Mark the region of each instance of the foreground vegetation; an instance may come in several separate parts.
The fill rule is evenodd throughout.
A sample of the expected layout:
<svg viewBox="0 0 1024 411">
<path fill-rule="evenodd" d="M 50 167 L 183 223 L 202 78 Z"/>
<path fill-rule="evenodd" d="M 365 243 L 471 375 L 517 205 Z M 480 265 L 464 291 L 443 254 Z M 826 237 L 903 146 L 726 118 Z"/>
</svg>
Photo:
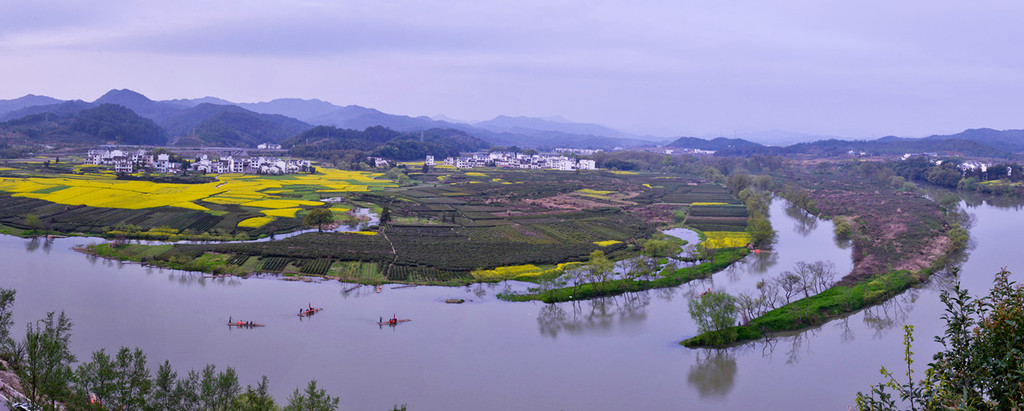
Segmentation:
<svg viewBox="0 0 1024 411">
<path fill-rule="evenodd" d="M 1008 280 L 1010 273 L 1004 270 L 997 274 L 989 295 L 975 300 L 956 283 L 952 291 L 943 290 L 940 298 L 946 306 L 946 311 L 942 318 L 947 322 L 944 334 L 934 339 L 944 347 L 933 358 L 924 371 L 924 379 L 915 379 L 912 355 L 913 326 L 906 324 L 904 346 L 906 370 L 898 376 L 882 367 L 881 372 L 885 381 L 872 387 L 868 393 L 857 393 L 857 407 L 862 410 L 939 409 L 1017 410 L 1024 406 L 1024 287 Z"/>
</svg>

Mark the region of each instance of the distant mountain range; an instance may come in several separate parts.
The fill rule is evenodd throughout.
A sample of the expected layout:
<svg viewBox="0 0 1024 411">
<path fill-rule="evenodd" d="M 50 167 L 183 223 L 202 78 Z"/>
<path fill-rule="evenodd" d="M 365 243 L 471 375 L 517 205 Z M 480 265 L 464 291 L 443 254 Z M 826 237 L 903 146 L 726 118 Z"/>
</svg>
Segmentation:
<svg viewBox="0 0 1024 411">
<path fill-rule="evenodd" d="M 384 113 L 378 110 L 354 105 L 340 106 L 320 100 L 286 98 L 257 103 L 236 103 L 215 97 L 154 101 L 139 93 L 125 89 L 109 91 L 93 102 L 77 100 L 65 101 L 43 96 L 29 95 L 16 99 L 0 101 L 0 122 L 15 120 L 34 114 L 50 113 L 61 116 L 73 116 L 82 111 L 105 104 L 124 106 L 139 116 L 157 123 L 165 132 L 171 145 L 198 145 L 250 147 L 263 142 L 279 142 L 317 126 L 330 126 L 342 129 L 364 130 L 369 127 L 382 126 L 400 132 L 415 132 L 434 129 L 459 130 L 495 145 L 529 147 L 543 149 L 559 147 L 612 149 L 618 147 L 657 146 L 656 138 L 632 135 L 594 124 L 573 123 L 560 119 L 546 119 L 502 116 L 474 124 Z M 11 134 L 13 129 L 0 123 L 0 132 Z M 44 138 L 46 133 L 35 129 L 34 136 Z M 23 126 L 18 133 L 24 135 L 27 129 Z"/>
<path fill-rule="evenodd" d="M 1004 157 L 1024 153 L 1024 130 L 969 129 L 953 135 L 936 135 L 918 139 L 889 136 L 874 140 L 850 141 L 782 131 L 772 131 L 706 139 L 684 136 L 670 142 L 647 136 L 638 136 L 595 124 L 575 123 L 559 118 L 542 118 L 499 116 L 490 120 L 473 123 L 461 122 L 442 116 L 418 117 L 390 114 L 357 105 L 339 106 L 326 101 L 286 98 L 257 103 L 236 103 L 214 97 L 155 101 L 137 92 L 124 89 L 110 91 L 92 102 L 77 100 L 66 101 L 32 94 L 10 100 L 0 100 L 0 142 L 76 142 L 84 144 L 110 143 L 197 146 L 252 147 L 264 142 L 302 144 L 296 137 L 308 138 L 307 131 L 322 127 L 363 131 L 373 127 L 384 127 L 406 136 L 422 132 L 441 139 L 434 142 L 404 143 L 400 152 L 409 152 L 410 147 L 435 147 L 442 139 L 448 147 L 486 147 L 490 145 L 545 149 L 560 147 L 609 149 L 659 146 L 713 150 L 722 155 L 792 155 L 841 156 L 851 151 L 883 155 L 911 152 L 934 152 L 945 155 Z M 342 143 L 319 141 L 329 147 L 343 147 Z M 352 135 L 333 131 L 335 135 Z"/>
<path fill-rule="evenodd" d="M 984 129 L 969 129 L 959 133 L 947 135 L 934 135 L 922 138 L 908 138 L 889 136 L 873 140 L 844 140 L 832 139 L 801 143 L 783 147 L 762 146 L 758 144 L 749 145 L 739 144 L 718 149 L 717 154 L 724 155 L 770 155 L 824 157 L 848 156 L 852 152 L 858 155 L 891 155 L 932 153 L 943 156 L 958 156 L 1004 158 L 1024 155 L 1024 130 L 996 130 Z"/>
</svg>

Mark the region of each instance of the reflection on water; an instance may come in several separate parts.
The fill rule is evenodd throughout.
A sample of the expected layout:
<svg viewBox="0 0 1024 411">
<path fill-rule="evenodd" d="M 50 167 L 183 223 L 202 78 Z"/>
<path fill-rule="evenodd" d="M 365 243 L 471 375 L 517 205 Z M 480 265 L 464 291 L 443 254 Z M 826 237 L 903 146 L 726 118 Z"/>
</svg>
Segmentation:
<svg viewBox="0 0 1024 411">
<path fill-rule="evenodd" d="M 873 338 L 878 339 L 885 337 L 887 332 L 903 324 L 905 324 L 920 294 L 920 289 L 912 288 L 905 292 L 880 304 L 865 309 L 863 321 L 868 328 L 874 331 Z"/>
<path fill-rule="evenodd" d="M 625 326 L 641 323 L 647 318 L 646 307 L 650 305 L 652 294 L 660 299 L 672 299 L 670 289 L 669 292 L 652 293 L 651 291 L 645 291 L 623 294 L 618 296 L 556 304 L 544 304 L 537 314 L 537 321 L 540 334 L 556 339 L 561 332 L 577 335 L 583 334 L 589 331 L 600 331 L 607 330 L 615 326 Z"/>
<path fill-rule="evenodd" d="M 1001 209 L 1019 211 L 1024 209 L 1024 198 L 1013 196 L 996 196 L 983 194 L 975 192 L 966 192 L 943 190 L 943 193 L 951 193 L 960 197 L 964 202 L 967 207 L 974 208 L 986 205 L 992 206 Z M 940 197 L 933 196 L 935 199 Z"/>
<path fill-rule="evenodd" d="M 785 214 L 794 220 L 794 231 L 802 236 L 806 236 L 812 233 L 818 226 L 819 219 L 796 206 L 788 205 L 785 209 Z"/>
<path fill-rule="evenodd" d="M 778 264 L 779 258 L 779 254 L 776 252 L 762 251 L 762 252 L 750 254 L 742 260 L 741 264 L 734 264 L 729 266 L 726 271 L 732 280 L 738 280 L 743 274 L 750 273 L 761 274 L 765 273 Z"/>
<path fill-rule="evenodd" d="M 697 352 L 696 364 L 691 365 L 687 377 L 688 383 L 697 390 L 700 397 L 705 398 L 721 398 L 726 396 L 733 388 L 738 367 L 735 356 L 731 350 L 725 349 L 702 349 Z"/>
<path fill-rule="evenodd" d="M 815 354 L 810 344 L 822 330 L 821 326 L 795 332 L 789 332 L 779 333 L 772 335 L 766 335 L 764 339 L 733 348 L 738 351 L 748 349 L 761 351 L 761 357 L 767 359 L 773 359 L 778 350 L 785 349 L 784 353 L 785 364 L 792 366 L 800 363 L 802 356 Z"/>
<path fill-rule="evenodd" d="M 781 238 L 772 254 L 752 254 L 731 270 L 675 288 L 659 289 L 591 301 L 555 304 L 502 302 L 494 296 L 503 290 L 538 286 L 514 281 L 446 288 L 424 286 L 399 290 L 387 285 L 379 295 L 371 285 L 358 287 L 333 281 L 317 284 L 271 280 L 213 279 L 194 273 L 113 262 L 72 252 L 69 247 L 92 239 L 55 240 L 52 255 L 41 255 L 44 242 L 0 237 L 0 254 L 13 264 L 0 278 L 0 286 L 18 288 L 17 329 L 52 309 L 65 309 L 77 321 L 73 346 L 81 359 L 100 347 L 139 346 L 155 361 L 169 359 L 178 369 L 197 369 L 209 362 L 237 367 L 241 382 L 248 383 L 265 374 L 275 381 L 271 388 L 280 400 L 313 377 L 341 396 L 349 409 L 389 409 L 394 402 L 406 402 L 418 409 L 473 409 L 486 402 L 488 409 L 677 409 L 760 409 L 845 409 L 858 391 L 879 380 L 878 367 L 898 365 L 902 357 L 902 333 L 895 332 L 905 322 L 916 324 L 921 342 L 938 333 L 942 308 L 935 294 L 952 282 L 952 275 L 938 273 L 920 289 L 899 300 L 853 314 L 808 331 L 766 339 L 723 350 L 689 350 L 675 343 L 698 332 L 686 312 L 687 301 L 710 289 L 737 293 L 757 291 L 757 284 L 795 266 L 799 261 L 834 261 L 840 276 L 850 270 L 850 250 L 836 250 L 830 225 L 822 221 L 809 235 L 795 231 L 796 219 L 786 213 L 782 201 L 773 203 L 771 219 Z M 1024 219 L 1011 212 L 982 208 L 979 226 L 999 241 L 981 244 L 971 262 L 990 262 L 963 275 L 972 291 L 983 291 L 1000 265 L 1013 265 L 1015 246 L 1008 238 L 1024 230 Z M 222 323 L 231 314 L 265 320 L 269 327 L 255 332 L 230 332 Z M 312 322 L 298 322 L 294 309 L 311 301 L 327 309 Z M 409 325 L 381 332 L 376 322 L 381 314 L 414 317 Z M 521 391 L 493 383 L 495 378 L 518 382 Z M 444 304 L 446 298 L 465 298 L 471 304 Z M 918 361 L 929 359 L 927 344 L 921 344 Z M 150 320 L 160 327 L 135 327 Z M 446 374 L 443 382 L 435 383 L 439 370 Z"/>
<path fill-rule="evenodd" d="M 25 247 L 27 252 L 33 252 L 39 248 L 42 242 L 41 237 L 33 237 L 26 243 Z"/>
</svg>

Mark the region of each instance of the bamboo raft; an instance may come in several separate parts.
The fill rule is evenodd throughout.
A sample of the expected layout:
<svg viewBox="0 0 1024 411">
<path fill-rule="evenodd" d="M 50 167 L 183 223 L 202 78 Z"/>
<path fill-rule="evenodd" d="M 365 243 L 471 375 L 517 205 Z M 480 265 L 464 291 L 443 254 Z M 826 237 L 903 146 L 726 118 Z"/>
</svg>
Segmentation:
<svg viewBox="0 0 1024 411">
<path fill-rule="evenodd" d="M 397 322 L 393 323 L 389 321 L 382 322 L 378 322 L 378 324 L 382 326 L 385 325 L 389 325 L 394 326 L 398 324 L 398 323 L 402 323 L 411 321 L 411 319 L 398 319 Z"/>
<path fill-rule="evenodd" d="M 409 284 L 407 285 L 403 285 L 399 286 L 391 287 L 391 289 L 400 289 L 416 287 L 418 286 L 415 284 Z"/>
<path fill-rule="evenodd" d="M 345 293 L 347 293 L 357 289 L 361 287 L 362 285 L 360 284 L 358 284 L 356 285 L 344 290 Z"/>
<path fill-rule="evenodd" d="M 238 322 L 232 322 L 226 324 L 230 327 L 249 328 L 258 327 L 263 327 L 266 325 L 254 323 Z"/>
<path fill-rule="evenodd" d="M 303 317 L 310 316 L 318 312 L 323 310 L 324 309 L 319 307 L 317 308 L 310 309 L 304 310 L 298 314 L 299 317 Z"/>
</svg>

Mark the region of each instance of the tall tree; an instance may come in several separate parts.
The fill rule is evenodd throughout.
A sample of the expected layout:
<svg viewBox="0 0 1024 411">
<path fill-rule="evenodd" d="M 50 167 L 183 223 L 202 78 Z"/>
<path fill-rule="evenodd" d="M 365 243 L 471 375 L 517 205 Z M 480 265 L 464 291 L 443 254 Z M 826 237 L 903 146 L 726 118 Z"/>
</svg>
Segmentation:
<svg viewBox="0 0 1024 411">
<path fill-rule="evenodd" d="M 145 355 L 139 348 L 131 349 L 123 346 L 118 352 L 114 365 L 116 373 L 116 389 L 113 396 L 114 405 L 122 409 L 141 409 L 145 404 L 152 385 L 150 377 L 150 372 L 146 364 L 147 360 Z"/>
<path fill-rule="evenodd" d="M 333 223 L 334 220 L 332 211 L 330 209 L 322 208 L 315 208 L 305 215 L 303 222 L 305 226 L 317 226 L 318 232 L 322 232 L 323 225 Z"/>
<path fill-rule="evenodd" d="M 283 409 L 283 411 L 333 411 L 338 409 L 340 398 L 331 396 L 327 394 L 325 389 L 321 389 L 317 387 L 316 380 L 311 380 L 304 391 L 300 393 L 297 388 L 289 398 L 289 402 Z"/>
<path fill-rule="evenodd" d="M 28 391 L 29 400 L 38 405 L 42 403 L 46 409 L 57 409 L 57 401 L 69 396 L 69 384 L 73 377 L 71 365 L 77 358 L 70 352 L 69 341 L 73 322 L 62 312 L 58 315 L 50 311 L 45 318 L 34 323 L 28 323 L 24 344 L 25 348 L 25 361 L 18 370 L 19 378 Z M 49 403 L 43 404 L 44 398 Z"/>
<path fill-rule="evenodd" d="M 204 409 L 211 410 L 223 410 L 230 409 L 230 405 L 235 397 L 241 393 L 241 388 L 239 384 L 237 374 L 233 368 L 228 367 L 222 372 L 216 372 L 215 366 L 211 364 L 205 367 L 202 372 L 202 376 L 199 384 L 200 390 L 200 398 L 203 404 Z"/>
<path fill-rule="evenodd" d="M 235 398 L 232 407 L 234 409 L 252 411 L 275 411 L 279 409 L 273 399 L 268 392 L 268 388 L 269 382 L 267 377 L 263 376 L 256 387 L 251 386 L 247 386 L 245 392 Z"/>
<path fill-rule="evenodd" d="M 735 297 L 723 292 L 708 292 L 689 301 L 688 306 L 690 314 L 697 324 L 699 333 L 708 333 L 710 341 L 706 341 L 710 346 L 721 346 L 735 340 L 735 335 L 731 335 L 727 332 L 736 322 L 738 309 Z"/>
<path fill-rule="evenodd" d="M 75 371 L 77 401 L 81 404 L 90 404 L 90 409 L 102 409 L 104 405 L 116 408 L 116 404 L 111 401 L 117 388 L 116 382 L 117 378 L 114 363 L 104 349 L 92 353 L 91 361 L 79 365 Z"/>
</svg>

